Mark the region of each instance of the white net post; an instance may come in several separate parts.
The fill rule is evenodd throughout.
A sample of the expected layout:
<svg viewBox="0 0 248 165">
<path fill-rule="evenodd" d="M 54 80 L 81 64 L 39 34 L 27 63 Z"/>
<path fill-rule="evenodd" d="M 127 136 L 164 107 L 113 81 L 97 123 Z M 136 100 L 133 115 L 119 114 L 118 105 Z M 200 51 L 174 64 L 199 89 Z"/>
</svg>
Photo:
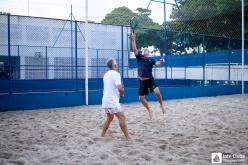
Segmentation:
<svg viewBox="0 0 248 165">
<path fill-rule="evenodd" d="M 88 105 L 88 0 L 85 0 L 85 104 Z"/>
<path fill-rule="evenodd" d="M 242 94 L 244 94 L 244 0 L 242 0 L 242 6 L 241 4 L 242 8 Z"/>
</svg>

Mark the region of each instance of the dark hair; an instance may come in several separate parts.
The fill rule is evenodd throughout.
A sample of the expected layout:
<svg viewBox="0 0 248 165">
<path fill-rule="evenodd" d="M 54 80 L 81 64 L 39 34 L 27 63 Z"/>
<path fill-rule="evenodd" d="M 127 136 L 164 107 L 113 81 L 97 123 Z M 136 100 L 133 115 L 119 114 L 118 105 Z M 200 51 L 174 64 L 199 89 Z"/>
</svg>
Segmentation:
<svg viewBox="0 0 248 165">
<path fill-rule="evenodd" d="M 115 59 L 112 58 L 107 61 L 107 65 L 109 69 L 113 69 L 114 64 L 116 64 L 116 63 Z"/>
</svg>

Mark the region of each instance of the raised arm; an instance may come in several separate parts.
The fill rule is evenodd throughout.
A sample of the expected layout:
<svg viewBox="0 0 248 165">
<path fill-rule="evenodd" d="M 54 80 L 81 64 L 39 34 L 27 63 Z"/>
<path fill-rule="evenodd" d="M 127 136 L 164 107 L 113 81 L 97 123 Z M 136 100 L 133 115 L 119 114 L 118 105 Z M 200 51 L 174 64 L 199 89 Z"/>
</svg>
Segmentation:
<svg viewBox="0 0 248 165">
<path fill-rule="evenodd" d="M 136 46 L 136 36 L 134 32 L 132 32 L 132 49 L 136 57 L 138 54 L 138 50 Z"/>
</svg>

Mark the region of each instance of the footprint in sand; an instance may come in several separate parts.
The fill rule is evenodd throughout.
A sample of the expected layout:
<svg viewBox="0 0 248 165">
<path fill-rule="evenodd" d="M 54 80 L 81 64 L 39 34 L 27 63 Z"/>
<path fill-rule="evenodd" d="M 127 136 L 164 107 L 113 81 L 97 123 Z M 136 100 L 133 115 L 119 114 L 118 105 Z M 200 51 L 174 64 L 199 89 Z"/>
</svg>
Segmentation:
<svg viewBox="0 0 248 165">
<path fill-rule="evenodd" d="M 11 153 L 1 152 L 0 153 L 0 158 L 7 159 L 8 159 L 13 155 Z"/>
<path fill-rule="evenodd" d="M 173 161 L 173 158 L 169 157 L 170 158 L 166 158 L 166 162 L 170 162 Z"/>
<path fill-rule="evenodd" d="M 180 164 L 188 163 L 192 162 L 191 161 L 185 158 L 180 158 L 179 160 Z"/>
<path fill-rule="evenodd" d="M 161 160 L 165 158 L 165 154 L 158 154 L 158 159 L 162 159 Z"/>
<path fill-rule="evenodd" d="M 144 140 L 140 139 L 136 139 L 134 140 L 140 143 L 144 143 Z"/>
<path fill-rule="evenodd" d="M 199 148 L 198 149 L 199 152 L 204 152 L 206 149 L 202 147 L 201 147 Z"/>
<path fill-rule="evenodd" d="M 115 149 L 114 148 L 113 153 L 117 154 L 117 155 L 121 153 L 121 150 L 117 149 Z"/>
<path fill-rule="evenodd" d="M 158 143 L 161 144 L 167 144 L 169 143 L 165 140 L 158 140 Z"/>
<path fill-rule="evenodd" d="M 182 133 L 173 133 L 171 134 L 175 137 L 181 137 L 185 135 Z"/>
<path fill-rule="evenodd" d="M 151 161 L 152 159 L 152 157 L 150 155 L 144 154 L 140 156 L 142 157 L 141 158 L 145 159 L 147 161 Z"/>
<path fill-rule="evenodd" d="M 163 150 L 165 150 L 167 147 L 167 145 L 160 145 L 159 148 Z"/>
<path fill-rule="evenodd" d="M 104 138 L 96 137 L 94 138 L 92 138 L 94 142 L 98 142 L 102 140 Z"/>
<path fill-rule="evenodd" d="M 100 157 L 101 160 L 105 160 L 108 159 L 109 156 L 106 154 L 101 154 Z"/>
<path fill-rule="evenodd" d="M 77 157 L 78 160 L 86 159 L 87 157 L 87 156 L 83 154 L 78 156 Z M 81 162 L 81 161 L 80 160 L 80 162 Z"/>
<path fill-rule="evenodd" d="M 108 165 L 118 165 L 118 163 L 116 162 L 108 162 Z"/>
<path fill-rule="evenodd" d="M 187 139 L 191 140 L 198 139 L 200 137 L 193 135 L 192 136 L 188 136 Z"/>
<path fill-rule="evenodd" d="M 103 165 L 103 163 L 93 163 L 93 165 Z"/>
<path fill-rule="evenodd" d="M 109 134 L 114 134 L 119 132 L 115 130 L 109 130 L 109 132 L 108 130 Z"/>
<path fill-rule="evenodd" d="M 232 132 L 228 130 L 229 131 L 224 131 L 224 133 L 228 135 L 232 134 Z"/>
<path fill-rule="evenodd" d="M 218 135 L 218 131 L 211 131 L 210 130 L 209 135 Z"/>
<path fill-rule="evenodd" d="M 90 134 L 86 133 L 82 132 L 84 133 L 78 132 L 75 134 L 80 134 L 81 136 L 88 137 L 88 136 Z"/>
<path fill-rule="evenodd" d="M 129 152 L 128 151 L 127 155 L 136 155 L 140 153 L 140 151 L 136 150 L 134 150 Z"/>
<path fill-rule="evenodd" d="M 212 148 L 219 148 L 223 146 L 223 145 L 219 143 L 216 143 L 212 145 Z"/>
<path fill-rule="evenodd" d="M 86 142 L 90 145 L 94 144 L 94 141 L 91 139 Z"/>
<path fill-rule="evenodd" d="M 155 131 L 152 133 L 156 134 L 159 134 L 159 131 Z"/>
<path fill-rule="evenodd" d="M 24 161 L 12 160 L 14 161 L 9 161 L 10 164 L 20 165 L 24 165 L 25 164 Z"/>
</svg>

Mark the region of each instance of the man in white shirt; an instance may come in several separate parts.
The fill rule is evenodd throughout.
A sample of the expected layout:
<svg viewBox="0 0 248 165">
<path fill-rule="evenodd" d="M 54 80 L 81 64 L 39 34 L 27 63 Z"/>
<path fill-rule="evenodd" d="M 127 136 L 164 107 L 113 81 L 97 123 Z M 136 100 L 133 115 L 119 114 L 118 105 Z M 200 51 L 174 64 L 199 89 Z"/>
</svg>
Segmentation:
<svg viewBox="0 0 248 165">
<path fill-rule="evenodd" d="M 118 118 L 120 127 L 124 134 L 127 140 L 128 138 L 129 140 L 129 136 L 127 128 L 125 121 L 125 116 L 121 108 L 121 106 L 119 102 L 119 98 L 124 95 L 124 90 L 121 81 L 121 77 L 119 73 L 118 72 L 118 67 L 117 62 L 113 59 L 109 59 L 107 63 L 107 65 L 109 69 L 105 74 L 103 78 L 104 87 L 103 91 L 102 106 L 105 111 L 107 115 L 107 118 L 103 126 L 102 132 L 101 136 L 104 137 L 107 130 L 114 117 L 115 114 L 117 118 Z"/>
</svg>

